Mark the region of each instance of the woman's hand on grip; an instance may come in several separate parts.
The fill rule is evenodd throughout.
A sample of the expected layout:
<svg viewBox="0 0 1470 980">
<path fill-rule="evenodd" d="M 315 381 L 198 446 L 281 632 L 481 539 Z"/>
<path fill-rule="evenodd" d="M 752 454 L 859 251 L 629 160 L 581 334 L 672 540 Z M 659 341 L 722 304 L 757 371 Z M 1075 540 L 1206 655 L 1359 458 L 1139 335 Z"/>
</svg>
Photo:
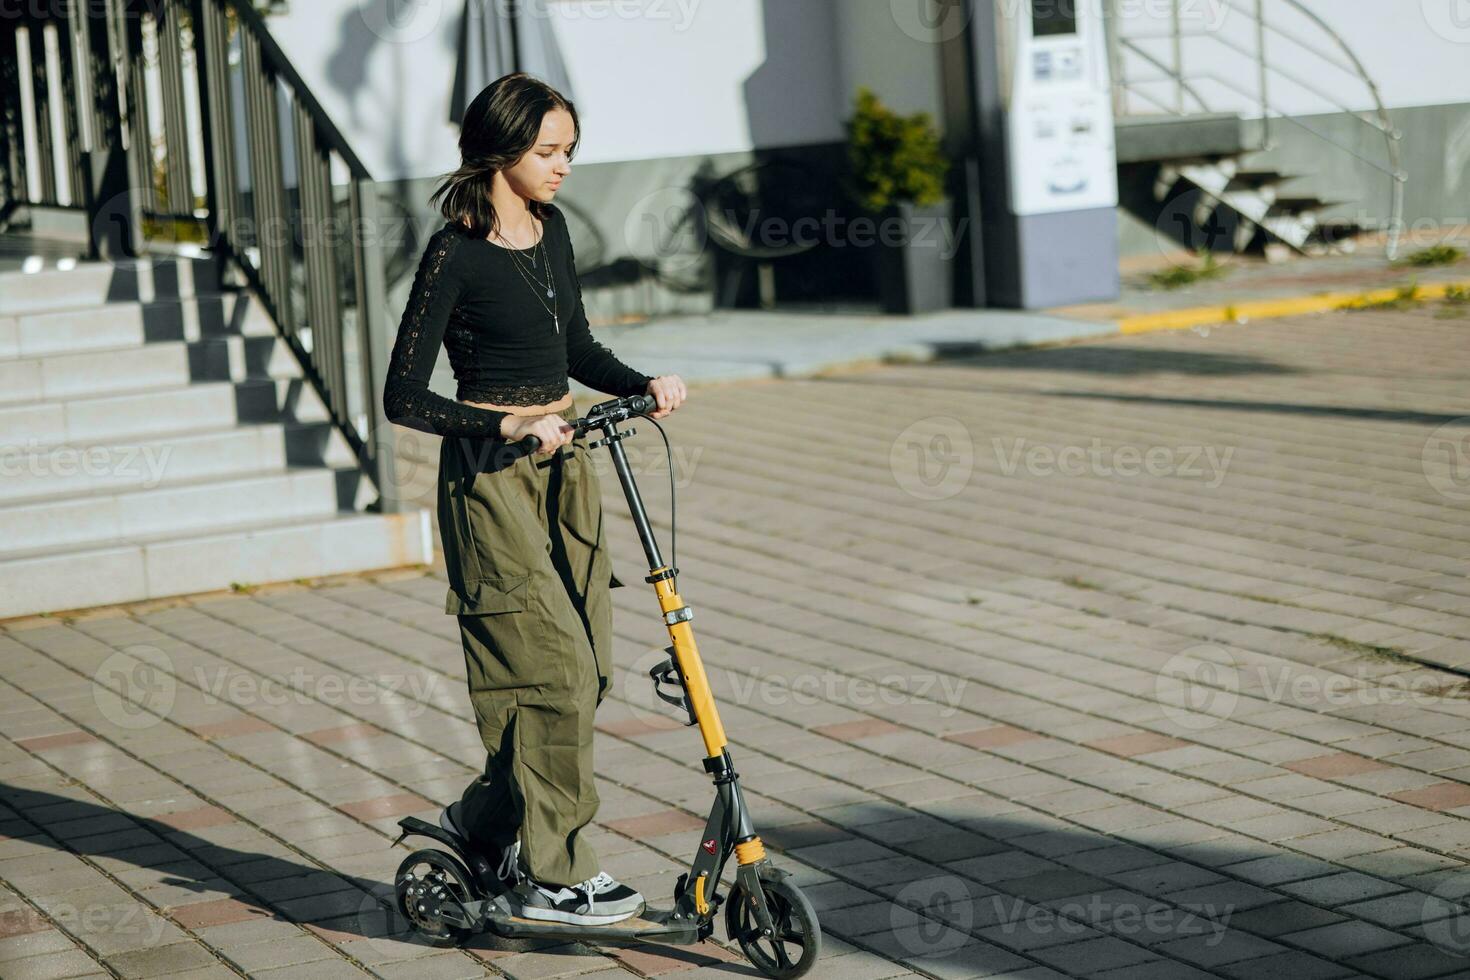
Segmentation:
<svg viewBox="0 0 1470 980">
<path fill-rule="evenodd" d="M 661 419 L 676 410 L 687 399 L 687 388 L 683 380 L 677 375 L 670 374 L 653 378 L 646 387 L 645 394 L 652 396 L 658 406 L 656 410 L 647 415 L 652 419 Z"/>
<path fill-rule="evenodd" d="M 509 442 L 517 442 L 529 435 L 535 435 L 541 442 L 536 452 L 542 455 L 550 455 L 563 445 L 570 443 L 574 434 L 574 428 L 566 423 L 558 414 L 550 413 L 545 415 L 509 416 L 502 426 L 502 433 Z"/>
</svg>

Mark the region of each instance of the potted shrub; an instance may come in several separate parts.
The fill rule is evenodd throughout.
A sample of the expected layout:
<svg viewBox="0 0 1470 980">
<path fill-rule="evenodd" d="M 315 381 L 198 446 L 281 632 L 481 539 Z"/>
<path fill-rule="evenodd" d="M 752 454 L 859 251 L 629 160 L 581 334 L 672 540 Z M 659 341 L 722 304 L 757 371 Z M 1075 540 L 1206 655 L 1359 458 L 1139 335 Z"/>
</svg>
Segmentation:
<svg viewBox="0 0 1470 980">
<path fill-rule="evenodd" d="M 854 114 L 844 123 L 848 140 L 849 195 L 877 224 L 878 234 L 870 249 L 882 307 L 888 313 L 918 313 L 952 306 L 952 275 L 943 225 L 950 217 L 950 203 L 944 192 L 950 162 L 942 150 L 940 137 L 927 111 L 903 116 L 886 107 L 868 87 L 858 88 Z"/>
</svg>

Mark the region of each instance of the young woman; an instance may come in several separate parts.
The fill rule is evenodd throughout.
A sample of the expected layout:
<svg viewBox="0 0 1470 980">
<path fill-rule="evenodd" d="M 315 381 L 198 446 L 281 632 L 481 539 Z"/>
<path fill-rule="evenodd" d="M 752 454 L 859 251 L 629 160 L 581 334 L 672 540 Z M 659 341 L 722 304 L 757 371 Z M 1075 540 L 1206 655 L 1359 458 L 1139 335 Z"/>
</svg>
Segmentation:
<svg viewBox="0 0 1470 980">
<path fill-rule="evenodd" d="M 382 401 L 390 421 L 441 436 L 438 517 L 449 582 L 445 611 L 458 617 L 472 705 L 487 757 L 484 771 L 441 816 L 441 824 L 481 853 L 498 872 L 524 917 L 577 924 L 607 924 L 641 912 L 643 896 L 600 870 L 597 855 L 582 833 L 600 804 L 593 776 L 593 714 L 609 687 L 611 672 L 611 573 L 597 477 L 582 439 L 573 440 L 564 419 L 579 417 L 567 377 L 614 396 L 651 394 L 660 419 L 678 408 L 688 394 L 678 375 L 648 377 L 622 363 L 589 335 L 566 219 L 551 201 L 566 176 L 579 139 L 577 111 L 562 95 L 532 76 L 514 72 L 487 86 L 466 109 L 459 141 L 463 163 L 434 192 L 446 221 L 429 239 L 416 274 L 388 366 Z M 454 401 L 434 393 L 427 386 L 442 342 L 459 386 Z M 529 455 L 510 444 L 532 433 L 542 446 Z"/>
</svg>

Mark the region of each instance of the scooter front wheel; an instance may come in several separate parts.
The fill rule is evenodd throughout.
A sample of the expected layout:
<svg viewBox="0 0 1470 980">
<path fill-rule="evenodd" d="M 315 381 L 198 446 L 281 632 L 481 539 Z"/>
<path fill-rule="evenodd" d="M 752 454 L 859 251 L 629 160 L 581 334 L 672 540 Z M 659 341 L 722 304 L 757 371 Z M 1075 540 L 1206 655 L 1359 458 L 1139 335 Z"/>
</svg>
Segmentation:
<svg viewBox="0 0 1470 980">
<path fill-rule="evenodd" d="M 729 936 L 736 941 L 751 964 L 764 975 L 779 980 L 790 980 L 804 975 L 815 962 L 820 952 L 821 934 L 816 914 L 809 901 L 796 885 L 783 878 L 760 883 L 775 930 L 774 936 L 763 935 L 742 887 L 736 884 L 726 904 L 726 926 Z"/>
<path fill-rule="evenodd" d="M 478 898 L 470 871 L 456 857 L 444 851 L 426 849 L 413 852 L 401 864 L 395 877 L 395 892 L 400 911 L 428 945 L 440 947 L 455 946 L 474 934 L 472 929 L 461 927 L 437 914 L 439 907 L 458 908 Z"/>
</svg>

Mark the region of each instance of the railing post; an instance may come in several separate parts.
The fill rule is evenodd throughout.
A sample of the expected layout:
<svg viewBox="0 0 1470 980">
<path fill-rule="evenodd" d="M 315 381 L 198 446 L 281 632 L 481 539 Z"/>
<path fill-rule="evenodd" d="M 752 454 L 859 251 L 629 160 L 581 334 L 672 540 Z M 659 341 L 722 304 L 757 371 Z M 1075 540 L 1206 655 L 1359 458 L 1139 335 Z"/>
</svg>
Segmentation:
<svg viewBox="0 0 1470 980">
<path fill-rule="evenodd" d="M 193 193 L 190 175 L 190 145 L 188 137 L 184 94 L 181 22 L 184 0 L 167 0 L 160 6 L 156 22 L 156 33 L 159 51 L 159 75 L 163 132 L 165 145 L 165 181 L 162 210 L 170 214 L 193 216 Z"/>
<path fill-rule="evenodd" d="M 27 46 L 34 111 L 33 122 L 37 155 L 33 162 L 39 186 L 36 204 L 57 205 L 57 194 L 52 122 L 49 98 L 50 79 L 48 74 L 44 39 L 45 19 L 30 15 L 26 20 Z"/>
<path fill-rule="evenodd" d="M 350 181 L 350 201 L 356 292 L 356 321 L 365 406 L 370 428 L 363 439 L 367 458 L 364 462 L 374 475 L 379 494 L 378 509 L 386 514 L 406 510 L 406 502 L 402 500 L 396 472 L 396 436 L 384 410 L 382 394 L 386 382 L 388 357 L 392 342 L 385 313 L 386 293 L 382 238 L 384 230 L 380 221 L 376 186 L 370 179 L 355 177 Z"/>
<path fill-rule="evenodd" d="M 1185 97 L 1183 77 L 1182 24 L 1179 0 L 1171 0 L 1171 28 L 1173 71 L 1175 83 L 1175 107 L 1178 114 L 1183 115 L 1185 111 Z"/>
<path fill-rule="evenodd" d="M 1264 9 L 1264 0 L 1255 0 L 1258 61 L 1260 107 L 1262 115 L 1262 134 L 1264 145 L 1268 148 L 1272 144 L 1268 88 L 1268 68 L 1266 48 L 1266 29 Z"/>
<path fill-rule="evenodd" d="M 1105 41 L 1107 47 L 1114 118 L 1123 117 L 1127 112 L 1127 106 L 1123 65 L 1119 33 L 1120 27 L 1118 20 L 1118 0 L 1110 0 L 1103 6 Z"/>
<path fill-rule="evenodd" d="M 90 90 L 82 88 L 78 78 L 84 83 L 87 72 L 85 66 L 78 66 L 74 57 L 74 24 L 77 17 L 86 16 L 86 11 L 72 10 L 60 14 L 52 23 L 58 55 L 56 81 L 61 98 L 61 133 L 59 134 L 69 197 L 68 204 L 74 207 L 87 199 L 83 166 L 84 133 L 80 100 L 91 95 Z"/>
<path fill-rule="evenodd" d="M 289 236 L 286 226 L 277 90 L 274 75 L 263 63 L 259 40 L 252 32 L 241 29 L 241 35 L 246 111 L 249 136 L 250 172 L 256 242 L 260 257 L 260 273 L 273 302 L 278 321 L 287 334 L 299 342 L 299 323 L 292 303 Z"/>
<path fill-rule="evenodd" d="M 346 384 L 339 290 L 331 231 L 332 201 L 330 158 L 319 149 L 314 124 L 305 105 L 298 101 L 293 104 L 293 114 L 307 322 L 311 326 L 312 358 L 322 382 L 329 408 L 336 419 L 350 419 L 348 393 Z"/>
<path fill-rule="evenodd" d="M 20 78 L 17 46 L 20 17 L 0 18 L 0 150 L 5 156 L 0 162 L 4 183 L 0 188 L 4 195 L 6 208 L 28 199 L 28 187 L 20 102 Z"/>
<path fill-rule="evenodd" d="M 99 13 L 90 7 L 76 14 L 84 19 L 77 38 L 91 60 L 90 88 L 85 97 L 88 107 L 83 116 L 90 135 L 84 150 L 82 199 L 88 219 L 88 259 L 113 260 L 140 255 L 142 242 L 137 220 L 136 183 L 132 176 L 137 130 L 130 130 L 130 95 L 124 72 L 130 67 L 126 18 L 132 15 L 125 0 L 107 0 Z"/>
<path fill-rule="evenodd" d="M 227 22 L 218 4 L 210 0 L 191 0 L 200 119 L 207 206 L 206 213 L 209 253 L 213 259 L 217 281 L 223 282 L 228 249 L 236 241 L 230 227 L 238 210 L 235 201 L 236 188 L 231 100 L 229 91 Z"/>
</svg>

